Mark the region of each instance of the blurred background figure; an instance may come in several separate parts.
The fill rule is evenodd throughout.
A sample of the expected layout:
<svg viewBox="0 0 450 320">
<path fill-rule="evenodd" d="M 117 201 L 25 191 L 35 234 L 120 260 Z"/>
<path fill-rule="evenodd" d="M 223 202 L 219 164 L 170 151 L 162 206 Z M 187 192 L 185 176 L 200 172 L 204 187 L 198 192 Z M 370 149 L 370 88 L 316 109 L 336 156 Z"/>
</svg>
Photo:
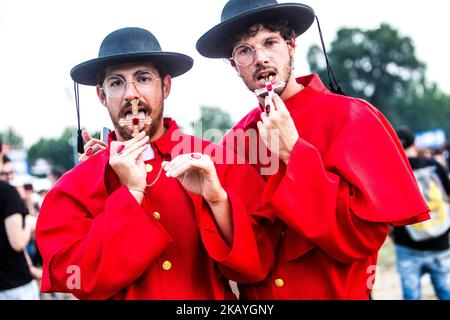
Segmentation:
<svg viewBox="0 0 450 320">
<path fill-rule="evenodd" d="M 437 296 L 440 300 L 450 300 L 450 265 L 449 234 L 450 218 L 449 205 L 450 183 L 446 169 L 434 159 L 430 149 L 428 155 L 420 155 L 415 143 L 415 135 L 408 127 L 399 127 L 396 131 L 398 135 L 413 170 L 420 189 L 431 210 L 431 220 L 415 225 L 403 227 L 394 227 L 393 234 L 397 258 L 397 269 L 400 275 L 404 300 L 421 300 L 421 282 L 422 276 L 428 273 Z"/>
<path fill-rule="evenodd" d="M 59 179 L 66 171 L 65 169 L 59 166 L 52 166 L 52 167 L 47 177 L 50 181 L 52 187 L 54 186 Z"/>
<path fill-rule="evenodd" d="M 0 300 L 39 300 L 39 293 L 37 281 L 33 277 L 30 269 L 31 265 L 29 257 L 27 257 L 26 248 L 35 229 L 36 223 L 36 217 L 29 214 L 25 209 L 24 203 L 21 199 L 16 189 L 7 182 L 10 176 L 8 165 L 4 169 L 3 160 L 2 143 L 0 139 L 0 169 L 2 180 L 5 176 L 6 181 L 0 181 Z"/>
<path fill-rule="evenodd" d="M 6 154 L 2 154 L 2 159 L 3 165 L 1 169 L 0 170 L 0 180 L 8 183 L 12 183 L 11 182 L 14 176 L 14 172 L 12 163 L 10 159 Z"/>
</svg>

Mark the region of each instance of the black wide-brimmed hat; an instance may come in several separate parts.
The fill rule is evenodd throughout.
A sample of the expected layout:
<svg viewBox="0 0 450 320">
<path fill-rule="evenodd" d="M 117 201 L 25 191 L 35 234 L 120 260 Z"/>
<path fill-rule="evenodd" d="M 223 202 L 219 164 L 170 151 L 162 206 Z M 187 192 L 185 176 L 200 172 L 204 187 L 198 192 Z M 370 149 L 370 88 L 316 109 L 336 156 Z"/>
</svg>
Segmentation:
<svg viewBox="0 0 450 320">
<path fill-rule="evenodd" d="M 144 29 L 133 27 L 129 27 L 114 31 L 107 36 L 103 41 L 99 50 L 98 58 L 84 62 L 74 67 L 71 71 L 71 76 L 74 81 L 81 84 L 94 86 L 98 84 L 97 73 L 104 71 L 107 67 L 132 62 L 141 62 L 148 61 L 158 65 L 163 65 L 170 76 L 175 77 L 183 74 L 191 69 L 193 65 L 193 59 L 187 55 L 171 52 L 164 52 L 155 36 L 150 32 Z"/>
<path fill-rule="evenodd" d="M 231 0 L 224 6 L 221 17 L 221 23 L 217 25 L 204 34 L 198 41 L 196 47 L 199 53 L 204 56 L 210 58 L 229 58 L 230 54 L 228 46 L 229 39 L 233 38 L 242 28 L 246 28 L 256 23 L 281 20 L 288 22 L 290 27 L 294 30 L 297 36 L 301 35 L 311 26 L 314 21 L 315 14 L 312 8 L 306 5 L 298 3 L 284 3 L 280 4 L 275 0 Z"/>
</svg>

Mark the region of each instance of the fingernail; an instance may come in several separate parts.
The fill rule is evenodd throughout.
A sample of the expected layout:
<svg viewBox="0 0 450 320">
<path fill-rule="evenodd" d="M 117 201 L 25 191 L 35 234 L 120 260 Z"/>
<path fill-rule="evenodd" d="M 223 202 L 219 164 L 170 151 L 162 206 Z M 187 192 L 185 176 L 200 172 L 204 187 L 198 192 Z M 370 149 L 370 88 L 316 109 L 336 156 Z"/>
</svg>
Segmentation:
<svg viewBox="0 0 450 320">
<path fill-rule="evenodd" d="M 88 157 L 89 157 L 93 154 L 93 150 L 92 147 L 90 147 L 85 151 L 85 155 Z"/>
</svg>

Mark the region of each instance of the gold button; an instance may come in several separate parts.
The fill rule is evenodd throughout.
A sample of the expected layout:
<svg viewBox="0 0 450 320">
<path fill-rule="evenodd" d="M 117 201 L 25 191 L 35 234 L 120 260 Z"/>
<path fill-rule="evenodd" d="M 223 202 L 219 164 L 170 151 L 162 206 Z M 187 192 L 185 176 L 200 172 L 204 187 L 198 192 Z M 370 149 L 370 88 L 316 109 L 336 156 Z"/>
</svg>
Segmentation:
<svg viewBox="0 0 450 320">
<path fill-rule="evenodd" d="M 145 169 L 146 167 L 146 172 L 148 172 L 148 173 L 152 171 L 153 170 L 153 166 L 150 164 L 146 164 Z"/>
<path fill-rule="evenodd" d="M 160 220 L 160 216 L 161 217 L 159 212 L 155 211 L 153 214 L 154 219 L 158 221 Z"/>
<path fill-rule="evenodd" d="M 284 286 L 284 280 L 282 279 L 277 279 L 275 280 L 275 284 L 277 287 L 281 287 L 280 288 Z"/>
<path fill-rule="evenodd" d="M 165 271 L 169 271 L 172 267 L 172 263 L 171 262 L 167 260 L 168 261 L 164 261 L 162 265 L 162 267 Z"/>
</svg>

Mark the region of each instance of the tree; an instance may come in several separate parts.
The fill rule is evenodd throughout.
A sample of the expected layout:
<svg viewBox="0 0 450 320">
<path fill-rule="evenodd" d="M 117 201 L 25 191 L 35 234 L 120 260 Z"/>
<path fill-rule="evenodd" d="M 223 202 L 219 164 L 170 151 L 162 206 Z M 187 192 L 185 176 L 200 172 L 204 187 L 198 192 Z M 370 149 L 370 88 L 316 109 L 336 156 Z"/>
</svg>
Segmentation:
<svg viewBox="0 0 450 320">
<path fill-rule="evenodd" d="M 221 139 L 225 132 L 233 126 L 233 122 L 229 114 L 218 107 L 206 106 L 202 106 L 200 119 L 191 123 L 193 127 L 194 131 L 194 135 L 203 139 L 208 140 L 213 142 L 217 142 Z"/>
<path fill-rule="evenodd" d="M 19 149 L 23 147 L 23 138 L 17 133 L 15 131 L 12 127 L 9 127 L 8 129 L 1 133 L 0 132 L 0 136 L 2 136 L 4 145 L 5 144 L 7 144 L 11 147 Z"/>
<path fill-rule="evenodd" d="M 403 107 L 399 109 L 399 117 L 401 120 L 402 124 L 406 124 L 416 131 L 425 131 L 440 128 L 444 129 L 448 137 L 450 137 L 450 96 L 443 93 L 435 83 L 428 84 L 424 78 L 420 81 L 411 83 L 407 93 L 406 98 L 403 102 Z"/>
<path fill-rule="evenodd" d="M 427 83 L 425 75 L 426 65 L 417 59 L 413 42 L 409 37 L 400 35 L 398 31 L 383 22 L 378 29 L 365 31 L 358 28 L 343 28 L 338 31 L 336 39 L 332 43 L 328 54 L 333 70 L 340 85 L 348 95 L 365 99 L 380 109 L 393 125 L 407 124 L 416 130 L 428 130 L 436 128 L 444 128 L 450 135 L 449 98 L 436 85 Z M 308 53 L 308 59 L 312 72 L 318 73 L 323 80 L 328 79 L 322 51 L 318 46 L 312 46 Z"/>
<path fill-rule="evenodd" d="M 74 154 L 75 150 L 73 145 L 75 141 L 74 134 L 77 131 L 73 128 L 67 128 L 58 139 L 46 139 L 42 138 L 38 140 L 38 142 L 31 146 L 28 151 L 28 156 L 29 164 L 33 165 L 37 159 L 43 158 L 53 165 L 56 165 L 68 170 L 74 167 Z"/>
</svg>

